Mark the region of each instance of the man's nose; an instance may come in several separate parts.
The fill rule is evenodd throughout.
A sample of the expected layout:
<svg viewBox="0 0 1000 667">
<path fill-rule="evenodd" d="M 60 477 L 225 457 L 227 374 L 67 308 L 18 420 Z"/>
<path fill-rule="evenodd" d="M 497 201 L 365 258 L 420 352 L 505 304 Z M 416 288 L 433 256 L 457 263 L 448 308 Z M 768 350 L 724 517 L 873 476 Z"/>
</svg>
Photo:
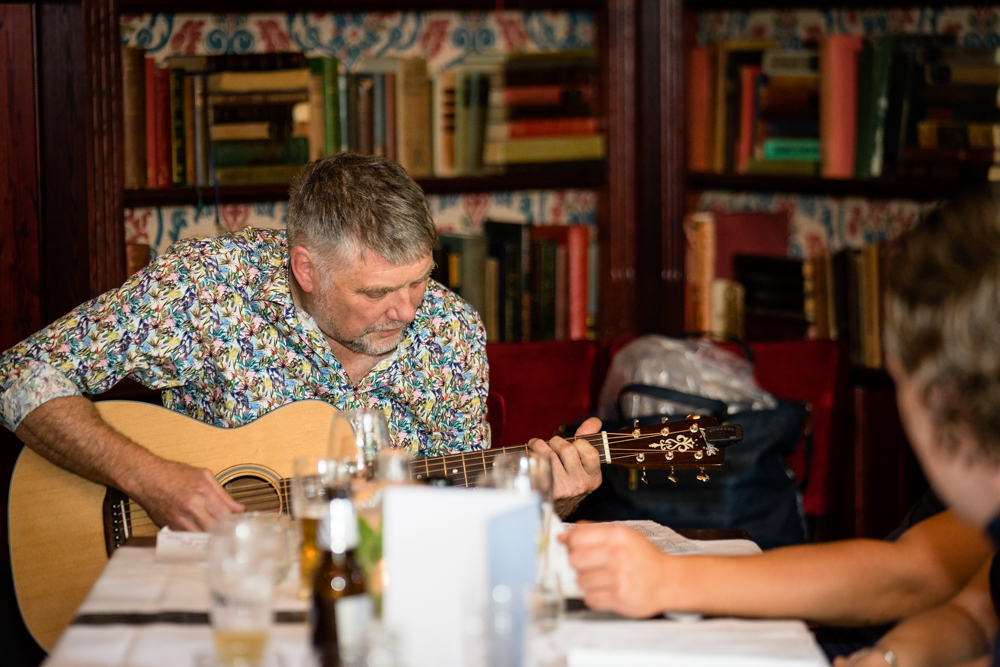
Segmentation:
<svg viewBox="0 0 1000 667">
<path fill-rule="evenodd" d="M 387 314 L 390 319 L 401 322 L 409 323 L 415 318 L 415 307 L 411 302 L 407 292 L 402 290 L 393 293 L 391 302 Z"/>
</svg>

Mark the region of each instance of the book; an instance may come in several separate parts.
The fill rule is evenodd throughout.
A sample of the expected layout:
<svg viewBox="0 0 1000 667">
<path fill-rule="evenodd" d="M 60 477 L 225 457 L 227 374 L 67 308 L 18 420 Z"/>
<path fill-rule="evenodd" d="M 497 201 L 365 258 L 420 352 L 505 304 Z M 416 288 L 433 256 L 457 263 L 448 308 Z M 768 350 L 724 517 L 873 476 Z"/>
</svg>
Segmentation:
<svg viewBox="0 0 1000 667">
<path fill-rule="evenodd" d="M 710 167 L 712 119 L 713 105 L 712 95 L 713 91 L 712 80 L 712 49 L 705 47 L 695 47 L 690 50 L 688 56 L 686 85 L 687 89 L 687 112 L 686 127 L 688 170 L 696 172 L 708 172 Z"/>
<path fill-rule="evenodd" d="M 364 154 L 374 154 L 374 82 L 372 76 L 360 75 L 356 78 L 358 89 L 358 105 L 357 117 L 358 131 L 357 152 Z"/>
<path fill-rule="evenodd" d="M 744 173 L 753 155 L 754 136 L 755 132 L 757 85 L 758 79 L 762 73 L 762 67 L 754 65 L 742 66 L 740 70 L 741 90 L 740 117 L 738 141 L 736 149 L 737 153 L 734 165 L 736 173 Z M 765 155 L 768 159 L 780 159 L 773 156 Z"/>
<path fill-rule="evenodd" d="M 554 306 L 555 310 L 554 331 L 555 340 L 567 340 L 569 335 L 569 269 L 568 248 L 557 244 L 555 256 L 555 293 Z"/>
<path fill-rule="evenodd" d="M 505 86 L 499 93 L 504 106 L 546 106 L 591 104 L 593 97 L 593 88 L 589 85 L 556 85 Z"/>
<path fill-rule="evenodd" d="M 816 162 L 820 161 L 820 140 L 805 138 L 769 138 L 762 142 L 763 156 L 764 160 L 798 160 Z"/>
<path fill-rule="evenodd" d="M 758 174 L 792 176 L 818 176 L 819 162 L 815 161 L 791 160 L 751 160 L 747 165 L 745 174 Z"/>
<path fill-rule="evenodd" d="M 687 215 L 684 222 L 685 240 L 685 274 L 684 331 L 690 333 L 703 333 L 711 330 L 712 322 L 712 287 L 716 262 L 715 231 L 713 214 L 704 212 L 695 212 Z"/>
<path fill-rule="evenodd" d="M 818 51 L 811 49 L 769 49 L 763 53 L 761 64 L 763 73 L 769 76 L 805 77 L 818 78 L 819 56 Z"/>
<path fill-rule="evenodd" d="M 312 146 L 309 140 L 304 138 L 291 138 L 284 141 L 277 140 L 235 141 L 215 141 L 212 147 L 216 168 L 228 167 L 275 165 L 302 165 L 309 161 Z"/>
<path fill-rule="evenodd" d="M 499 309 L 500 293 L 500 261 L 494 257 L 488 257 L 485 262 L 486 276 L 486 307 L 483 316 L 484 326 L 488 342 L 498 342 L 502 341 L 501 334 Z"/>
<path fill-rule="evenodd" d="M 711 301 L 712 311 L 711 324 L 709 329 L 715 338 L 724 340 L 739 339 L 745 338 L 744 331 L 744 298 L 745 291 L 742 285 L 734 281 L 717 278 L 712 282 L 711 291 Z"/>
<path fill-rule="evenodd" d="M 531 330 L 533 340 L 556 340 L 556 255 L 559 244 L 550 240 L 533 238 L 531 242 L 531 292 L 532 302 L 531 313 L 533 318 Z"/>
<path fill-rule="evenodd" d="M 455 116 L 456 72 L 452 71 L 446 71 L 438 74 L 434 81 L 433 96 L 433 113 L 432 120 L 434 124 L 433 132 L 434 138 L 434 172 L 436 177 L 447 177 L 455 175 Z"/>
<path fill-rule="evenodd" d="M 209 74 L 207 80 L 207 89 L 209 93 L 242 93 L 284 91 L 304 91 L 308 89 L 308 81 L 310 70 L 306 67 L 291 69 L 263 71 L 225 71 Z"/>
<path fill-rule="evenodd" d="M 733 258 L 738 254 L 779 257 L 786 257 L 789 251 L 790 231 L 791 222 L 788 211 L 769 212 L 749 211 L 747 212 L 714 212 L 709 214 L 712 218 L 714 255 L 713 278 L 733 280 L 734 276 Z"/>
<path fill-rule="evenodd" d="M 192 76 L 194 88 L 194 124 L 195 146 L 195 183 L 200 186 L 210 185 L 210 148 L 208 110 L 206 98 L 206 78 L 204 74 L 196 74 Z"/>
<path fill-rule="evenodd" d="M 485 109 L 483 102 L 482 91 L 486 81 L 484 76 L 479 72 L 472 71 L 468 76 L 468 106 L 466 120 L 466 134 L 463 141 L 465 153 L 465 163 L 467 174 L 478 174 L 483 166 L 483 156 L 480 139 L 482 127 L 486 124 L 481 120 L 485 118 Z"/>
<path fill-rule="evenodd" d="M 186 184 L 191 185 L 196 185 L 196 151 L 195 147 L 196 139 L 194 116 L 195 112 L 195 88 L 193 75 L 185 75 L 183 79 L 183 113 L 185 136 L 185 166 Z"/>
<path fill-rule="evenodd" d="M 381 73 L 373 74 L 372 83 L 373 143 L 373 154 L 382 157 L 386 157 L 386 146 L 385 89 L 385 75 Z"/>
<path fill-rule="evenodd" d="M 186 72 L 193 72 L 209 73 L 227 71 L 260 71 L 304 68 L 308 65 L 305 55 L 300 52 L 261 52 L 259 53 L 169 56 L 166 60 L 166 66 L 170 69 L 180 69 Z"/>
<path fill-rule="evenodd" d="M 593 117 L 573 118 L 533 119 L 508 121 L 490 123 L 486 128 L 485 139 L 489 142 L 494 142 L 532 138 L 575 136 L 582 136 L 595 134 L 599 133 L 600 125 L 598 119 Z"/>
<path fill-rule="evenodd" d="M 857 127 L 857 56 L 862 46 L 862 37 L 854 35 L 830 35 L 822 39 L 820 53 L 820 124 L 822 161 L 821 172 L 825 178 L 851 178 L 854 174 Z"/>
<path fill-rule="evenodd" d="M 940 62 L 926 65 L 925 74 L 927 84 L 946 84 L 969 85 L 996 86 L 1000 85 L 1000 65 L 994 64 L 989 66 L 963 65 Z"/>
<path fill-rule="evenodd" d="M 862 50 L 859 55 L 855 161 L 853 173 L 855 178 L 877 178 L 882 175 L 886 145 L 887 113 L 889 109 L 890 78 L 892 65 L 892 57 L 895 41 L 891 38 L 869 38 L 864 40 Z"/>
<path fill-rule="evenodd" d="M 396 125 L 395 129 L 398 161 L 413 178 L 425 178 L 433 175 L 433 158 L 431 130 L 431 96 L 426 59 L 417 57 L 413 58 L 381 58 L 368 61 L 364 68 L 365 73 L 394 74 L 395 86 Z"/>
<path fill-rule="evenodd" d="M 1000 136 L 1000 124 L 981 123 L 945 122 L 929 120 L 917 122 L 918 147 L 923 148 L 961 148 L 994 149 L 1000 147 L 997 141 Z"/>
<path fill-rule="evenodd" d="M 311 72 L 308 84 L 309 114 L 309 136 L 308 140 L 309 150 L 309 160 L 313 161 L 322 158 L 327 154 L 324 91 L 325 85 L 321 62 L 314 64 L 315 61 L 310 61 Z"/>
<path fill-rule="evenodd" d="M 172 172 L 172 184 L 177 185 L 187 185 L 186 139 L 184 85 L 185 76 L 183 70 L 168 70 L 169 84 L 170 142 Z"/>
<path fill-rule="evenodd" d="M 387 72 L 383 74 L 385 81 L 385 148 L 387 160 L 398 161 L 398 115 L 396 74 L 392 72 Z"/>
<path fill-rule="evenodd" d="M 502 142 L 492 142 L 485 144 L 483 152 L 483 163 L 489 165 L 501 165 L 540 162 L 538 163 L 603 159 L 605 152 L 605 146 L 603 134 L 577 137 L 560 137 L 536 139 L 526 139 Z"/>
<path fill-rule="evenodd" d="M 260 166 L 215 168 L 215 177 L 219 185 L 252 185 L 278 183 L 289 183 L 296 175 L 303 165 L 264 165 Z"/>
<path fill-rule="evenodd" d="M 589 307 L 590 273 L 589 260 L 590 228 L 585 225 L 536 225 L 531 227 L 531 237 L 536 240 L 546 240 L 555 242 L 559 248 L 564 248 L 566 255 L 566 337 L 571 340 L 584 340 L 587 336 L 587 315 Z M 556 256 L 556 280 L 559 281 L 558 256 Z M 560 312 L 557 303 L 556 313 Z M 557 289 L 557 302 L 559 298 Z"/>
<path fill-rule="evenodd" d="M 449 252 L 449 258 L 454 257 L 458 258 L 458 267 L 457 272 L 459 276 L 457 293 L 484 318 L 487 308 L 487 284 L 486 265 L 488 253 L 488 242 L 485 236 L 469 236 L 450 234 L 442 234 L 438 236 L 439 244 Z"/>
<path fill-rule="evenodd" d="M 153 188 L 158 187 L 158 150 L 157 146 L 158 138 L 156 83 L 155 85 L 156 69 L 155 59 L 146 56 L 144 64 L 145 68 L 145 119 L 146 141 L 146 188 Z"/>
<path fill-rule="evenodd" d="M 267 122 L 246 122 L 238 123 L 212 124 L 209 129 L 210 141 L 241 140 L 265 140 L 274 138 L 271 129 L 271 124 Z"/>
<path fill-rule="evenodd" d="M 774 257 L 737 254 L 733 257 L 734 274 L 735 280 L 743 286 L 745 291 L 745 311 L 748 315 L 752 313 L 762 315 L 807 321 L 807 273 L 804 260 L 785 257 Z"/>
<path fill-rule="evenodd" d="M 147 146 L 146 115 L 146 66 L 145 49 L 138 47 L 122 47 L 123 105 L 122 109 L 124 149 L 123 177 L 125 189 L 136 189 L 144 187 L 148 182 L 146 154 Z"/>
<path fill-rule="evenodd" d="M 484 227 L 488 243 L 489 256 L 499 261 L 500 277 L 498 300 L 498 326 L 501 339 L 507 343 L 531 339 L 525 335 L 525 328 L 530 326 L 530 284 L 527 270 L 529 266 L 531 229 L 529 225 L 513 222 L 505 222 L 486 220 Z M 529 322 L 524 322 L 527 313 Z"/>
<path fill-rule="evenodd" d="M 466 175 L 469 171 L 467 164 L 467 153 L 464 140 L 468 135 L 469 95 L 469 82 L 470 72 L 460 71 L 455 73 L 456 78 L 455 91 L 455 114 L 453 138 L 453 154 L 454 176 Z"/>
</svg>

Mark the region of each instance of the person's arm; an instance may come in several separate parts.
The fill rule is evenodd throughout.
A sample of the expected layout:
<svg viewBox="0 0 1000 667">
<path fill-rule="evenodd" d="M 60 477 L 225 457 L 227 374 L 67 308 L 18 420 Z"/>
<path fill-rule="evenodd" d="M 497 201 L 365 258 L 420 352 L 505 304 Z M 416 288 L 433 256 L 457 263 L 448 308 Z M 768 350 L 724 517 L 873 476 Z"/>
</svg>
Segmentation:
<svg viewBox="0 0 1000 667">
<path fill-rule="evenodd" d="M 540 455 L 549 457 L 553 471 L 555 509 L 559 516 L 564 518 L 573 512 L 584 498 L 599 487 L 602 481 L 600 454 L 587 440 L 577 439 L 571 442 L 557 436 L 546 442 L 537 438 L 529 441 L 529 446 L 532 451 Z M 601 421 L 596 418 L 589 418 L 575 432 L 576 437 L 596 433 L 601 429 Z"/>
<path fill-rule="evenodd" d="M 243 506 L 232 499 L 217 483 L 211 471 L 160 458 L 117 432 L 102 420 L 93 404 L 82 396 L 55 398 L 36 408 L 24 418 L 15 433 L 29 447 L 54 463 L 94 481 L 120 489 L 143 506 L 158 525 L 166 525 L 176 530 L 205 530 L 221 516 L 243 511 Z"/>
<path fill-rule="evenodd" d="M 974 660 L 976 665 L 987 658 L 998 623 L 989 588 L 989 573 L 992 560 L 988 560 L 960 593 L 949 602 L 939 607 L 905 620 L 880 639 L 872 652 L 861 652 L 849 658 L 841 657 L 835 660 L 834 667 L 885 667 L 884 651 L 890 650 L 895 654 L 898 665 L 905 667 L 943 667 Z"/>
<path fill-rule="evenodd" d="M 756 556 L 671 556 L 662 553 L 635 531 L 619 526 L 579 525 L 564 536 L 588 607 L 613 611 L 627 616 L 642 617 L 668 611 L 770 618 L 802 618 L 810 622 L 849 626 L 892 622 L 948 601 L 973 575 L 992 550 L 980 531 L 945 512 L 913 526 L 895 542 L 860 539 L 778 548 Z"/>
<path fill-rule="evenodd" d="M 155 388 L 182 385 L 200 372 L 199 319 L 201 309 L 197 291 L 177 256 L 164 257 L 119 288 L 81 306 L 0 356 L 0 412 L 5 426 L 36 452 L 61 466 L 97 482 L 114 486 L 139 501 L 157 523 L 180 529 L 205 529 L 220 515 L 241 511 L 243 507 L 227 496 L 208 471 L 161 459 L 112 430 L 80 392 L 102 393 L 128 374 Z"/>
</svg>

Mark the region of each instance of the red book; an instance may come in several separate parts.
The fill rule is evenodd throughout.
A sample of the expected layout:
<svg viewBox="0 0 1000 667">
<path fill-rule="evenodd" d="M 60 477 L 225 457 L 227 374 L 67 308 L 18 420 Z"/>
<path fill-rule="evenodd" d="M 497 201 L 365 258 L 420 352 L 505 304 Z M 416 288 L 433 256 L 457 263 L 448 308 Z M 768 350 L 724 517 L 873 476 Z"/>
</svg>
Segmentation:
<svg viewBox="0 0 1000 667">
<path fill-rule="evenodd" d="M 863 45 L 863 37 L 855 35 L 832 35 L 822 39 L 820 56 L 820 125 L 822 160 L 821 174 L 827 178 L 853 178 L 857 130 L 856 126 L 857 108 L 857 59 Z"/>
<path fill-rule="evenodd" d="M 146 168 L 148 189 L 157 187 L 157 163 L 158 165 L 156 112 L 155 93 L 155 84 L 154 80 L 156 71 L 155 60 L 150 57 L 145 57 L 145 64 L 146 143 L 147 164 Z"/>
<path fill-rule="evenodd" d="M 753 156 L 753 141 L 755 109 L 755 96 L 757 77 L 763 72 L 760 66 L 742 66 L 740 73 L 741 83 L 740 133 L 736 148 L 737 152 L 734 161 L 737 173 L 744 173 Z"/>
<path fill-rule="evenodd" d="M 592 96 L 592 88 L 587 85 L 537 85 L 533 86 L 509 86 L 503 89 L 503 103 L 508 106 L 542 106 L 581 103 L 586 103 L 590 101 Z"/>
<path fill-rule="evenodd" d="M 705 172 L 710 171 L 709 160 L 711 152 L 710 143 L 712 122 L 712 94 L 713 88 L 712 75 L 711 48 L 693 48 L 689 54 L 688 64 L 687 119 L 687 153 L 688 171 Z"/>
<path fill-rule="evenodd" d="M 787 211 L 780 212 L 713 212 L 715 231 L 715 266 L 714 277 L 732 280 L 734 276 L 732 260 L 736 254 L 788 257 L 790 218 Z"/>
<path fill-rule="evenodd" d="M 393 161 L 398 161 L 398 156 L 396 126 L 397 118 L 396 89 L 396 74 L 393 72 L 387 72 L 384 76 L 384 102 L 385 138 L 386 158 Z"/>
<path fill-rule="evenodd" d="M 566 248 L 568 268 L 568 315 L 567 319 L 568 337 L 572 340 L 586 340 L 587 330 L 588 288 L 588 256 L 589 228 L 584 225 L 532 225 L 531 230 L 532 238 L 554 241 L 561 247 Z"/>
<path fill-rule="evenodd" d="M 173 167 L 171 133 L 172 129 L 171 114 L 171 99 L 170 70 L 165 68 L 156 68 L 154 75 L 154 95 L 155 117 L 156 147 L 155 155 L 156 173 L 156 187 L 170 187 L 173 182 Z"/>
<path fill-rule="evenodd" d="M 563 136 L 581 136 L 597 134 L 599 129 L 598 118 L 582 117 L 580 118 L 561 118 L 517 120 L 496 124 L 491 124 L 487 129 L 488 141 L 503 141 L 532 138 Z"/>
</svg>

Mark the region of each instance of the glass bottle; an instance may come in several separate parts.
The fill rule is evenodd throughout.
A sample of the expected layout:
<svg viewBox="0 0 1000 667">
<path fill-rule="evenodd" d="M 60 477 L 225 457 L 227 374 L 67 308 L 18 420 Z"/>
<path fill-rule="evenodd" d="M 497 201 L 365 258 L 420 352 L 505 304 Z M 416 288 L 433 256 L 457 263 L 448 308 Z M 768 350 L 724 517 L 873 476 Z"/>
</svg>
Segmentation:
<svg viewBox="0 0 1000 667">
<path fill-rule="evenodd" d="M 344 491 L 339 490 L 330 501 L 317 529 L 317 544 L 323 551 L 322 559 L 317 567 L 313 583 L 313 602 L 311 618 L 313 634 L 313 645 L 322 667 L 350 666 L 358 663 L 364 655 L 364 635 L 373 611 L 371 600 L 366 594 L 366 581 L 364 571 L 358 563 L 355 552 L 359 541 L 358 523 L 351 500 Z"/>
</svg>

